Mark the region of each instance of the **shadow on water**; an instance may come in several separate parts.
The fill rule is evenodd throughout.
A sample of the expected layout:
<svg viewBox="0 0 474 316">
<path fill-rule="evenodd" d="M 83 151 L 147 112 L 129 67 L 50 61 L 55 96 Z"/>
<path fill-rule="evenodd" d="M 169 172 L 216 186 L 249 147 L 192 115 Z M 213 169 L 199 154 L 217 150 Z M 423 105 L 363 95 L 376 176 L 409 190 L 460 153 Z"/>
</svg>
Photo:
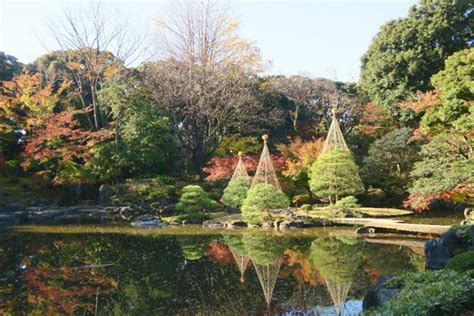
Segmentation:
<svg viewBox="0 0 474 316">
<path fill-rule="evenodd" d="M 92 315 L 111 314 L 144 315 L 148 314 L 183 315 L 200 313 L 209 314 L 257 314 L 300 313 L 318 315 L 350 315 L 359 313 L 362 308 L 362 300 L 369 286 L 382 274 L 394 274 L 422 269 L 423 258 L 404 247 L 397 245 L 369 243 L 344 231 L 316 229 L 284 233 L 249 229 L 241 230 L 205 230 L 196 227 L 155 230 L 141 230 L 113 227 L 71 226 L 20 226 L 0 234 L 0 314 L 73 314 Z"/>
</svg>

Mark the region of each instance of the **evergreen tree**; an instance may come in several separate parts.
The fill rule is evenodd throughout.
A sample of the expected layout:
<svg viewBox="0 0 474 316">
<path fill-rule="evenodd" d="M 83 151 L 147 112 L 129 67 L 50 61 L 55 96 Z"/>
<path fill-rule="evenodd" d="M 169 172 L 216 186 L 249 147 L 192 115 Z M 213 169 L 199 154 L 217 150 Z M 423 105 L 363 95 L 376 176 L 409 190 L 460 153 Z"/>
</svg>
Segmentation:
<svg viewBox="0 0 474 316">
<path fill-rule="evenodd" d="M 270 217 L 270 210 L 282 208 L 287 208 L 290 204 L 289 198 L 282 192 L 277 189 L 272 185 L 263 183 L 257 183 L 248 191 L 246 199 L 243 201 L 242 208 L 243 217 L 246 221 L 259 222 L 267 217 Z"/>
<path fill-rule="evenodd" d="M 330 203 L 337 201 L 339 198 L 350 195 L 354 195 L 362 193 L 364 189 L 362 182 L 360 178 L 358 168 L 353 158 L 351 153 L 345 150 L 331 150 L 319 156 L 318 160 L 314 163 L 311 169 L 309 185 L 313 193 L 320 198 L 325 198 L 329 199 Z"/>
<path fill-rule="evenodd" d="M 246 197 L 252 181 L 250 177 L 238 177 L 229 181 L 228 186 L 224 189 L 224 193 L 221 200 L 224 204 L 235 207 L 240 207 Z"/>
</svg>

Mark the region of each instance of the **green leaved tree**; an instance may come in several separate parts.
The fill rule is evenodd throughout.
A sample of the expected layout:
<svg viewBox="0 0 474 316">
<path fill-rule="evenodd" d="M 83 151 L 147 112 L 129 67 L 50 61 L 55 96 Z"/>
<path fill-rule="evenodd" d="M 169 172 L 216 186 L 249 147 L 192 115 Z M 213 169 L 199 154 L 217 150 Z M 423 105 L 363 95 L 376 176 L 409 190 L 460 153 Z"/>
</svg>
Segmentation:
<svg viewBox="0 0 474 316">
<path fill-rule="evenodd" d="M 247 221 L 254 222 L 260 222 L 265 219 L 271 217 L 270 210 L 275 209 L 287 208 L 290 204 L 289 198 L 282 192 L 278 190 L 272 185 L 263 183 L 259 183 L 254 186 L 248 191 L 247 196 L 243 202 L 242 207 L 243 218 Z"/>
<path fill-rule="evenodd" d="M 350 152 L 343 150 L 331 150 L 319 156 L 318 160 L 313 164 L 311 168 L 309 184 L 312 191 L 318 198 L 327 198 L 331 203 L 337 201 L 339 198 L 350 195 L 355 195 L 364 192 L 364 187 L 359 175 L 358 168 Z"/>
<path fill-rule="evenodd" d="M 451 1 L 437 0 L 420 0 L 419 4 L 411 8 L 407 17 L 391 21 L 383 25 L 381 29 L 362 58 L 361 79 L 361 88 L 374 103 L 385 107 L 394 116 L 400 115 L 397 103 L 405 99 L 418 90 L 425 91 L 432 89 L 430 81 L 431 76 L 443 69 L 445 59 L 455 52 L 469 47 L 473 40 L 472 20 L 474 13 L 471 2 L 467 0 L 455 0 Z"/>
<path fill-rule="evenodd" d="M 235 207 L 240 207 L 246 197 L 252 181 L 250 177 L 238 177 L 229 181 L 228 186 L 224 189 L 224 193 L 221 200 L 224 204 Z"/>
</svg>

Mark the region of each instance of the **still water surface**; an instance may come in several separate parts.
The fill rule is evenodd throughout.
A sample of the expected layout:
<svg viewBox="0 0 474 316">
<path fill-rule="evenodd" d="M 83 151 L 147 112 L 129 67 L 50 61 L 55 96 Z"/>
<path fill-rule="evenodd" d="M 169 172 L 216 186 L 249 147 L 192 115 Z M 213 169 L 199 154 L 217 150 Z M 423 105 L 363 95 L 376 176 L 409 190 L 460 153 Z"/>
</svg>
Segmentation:
<svg viewBox="0 0 474 316">
<path fill-rule="evenodd" d="M 362 311 L 362 300 L 368 288 L 379 276 L 423 269 L 424 261 L 420 253 L 421 240 L 377 239 L 363 239 L 353 236 L 352 230 L 322 228 L 278 233 L 250 229 L 240 230 L 215 230 L 196 227 L 172 227 L 154 230 L 144 230 L 125 227 L 63 226 L 19 226 L 0 234 L 0 314 L 11 314 L 146 315 L 192 315 L 196 314 L 239 315 L 245 314 L 354 315 Z"/>
</svg>

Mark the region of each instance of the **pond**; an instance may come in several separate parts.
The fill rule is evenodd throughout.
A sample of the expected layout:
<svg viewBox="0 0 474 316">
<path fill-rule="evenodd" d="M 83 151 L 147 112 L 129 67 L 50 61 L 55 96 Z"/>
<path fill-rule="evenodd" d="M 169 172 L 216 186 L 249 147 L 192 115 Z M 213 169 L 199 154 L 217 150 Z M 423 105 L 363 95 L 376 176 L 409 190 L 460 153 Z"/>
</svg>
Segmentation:
<svg viewBox="0 0 474 316">
<path fill-rule="evenodd" d="M 112 226 L 17 226 L 0 234 L 0 314 L 60 314 L 103 315 L 108 314 L 147 315 L 232 314 L 260 314 L 353 315 L 362 311 L 362 300 L 368 288 L 380 275 L 422 270 L 424 266 L 424 259 L 420 252 L 421 240 L 389 238 L 367 239 L 357 238 L 350 229 L 322 228 L 292 231 L 282 233 L 252 229 L 236 230 L 205 229 L 198 227 L 171 227 L 149 230 Z"/>
</svg>

